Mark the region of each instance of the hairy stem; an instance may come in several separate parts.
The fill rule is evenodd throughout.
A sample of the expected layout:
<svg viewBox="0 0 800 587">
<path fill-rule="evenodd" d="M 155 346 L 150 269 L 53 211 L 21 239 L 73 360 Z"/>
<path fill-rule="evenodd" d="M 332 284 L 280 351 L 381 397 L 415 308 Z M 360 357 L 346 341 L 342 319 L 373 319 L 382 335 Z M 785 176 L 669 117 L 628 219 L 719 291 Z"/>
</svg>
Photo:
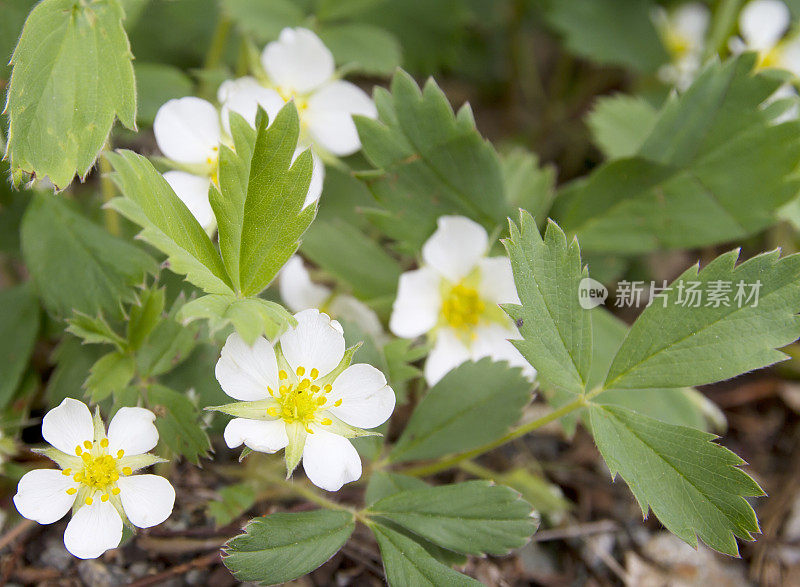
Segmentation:
<svg viewBox="0 0 800 587">
<path fill-rule="evenodd" d="M 101 173 L 100 178 L 100 182 L 101 194 L 105 205 L 115 196 L 115 186 L 110 176 L 112 169 L 110 164 L 105 157 L 101 155 L 98 160 L 99 169 Z M 104 224 L 109 233 L 115 236 L 120 236 L 120 223 L 118 213 L 109 207 L 104 207 Z M 111 147 L 106 145 L 107 149 Z"/>
<path fill-rule="evenodd" d="M 402 471 L 405 475 L 420 476 L 427 476 L 458 466 L 463 462 L 473 459 L 542 427 L 588 405 L 590 399 L 602 392 L 603 388 L 598 388 L 576 398 L 571 402 L 539 418 L 521 425 L 513 429 L 501 438 L 472 450 L 458 454 L 427 464 L 408 468 Z"/>
</svg>

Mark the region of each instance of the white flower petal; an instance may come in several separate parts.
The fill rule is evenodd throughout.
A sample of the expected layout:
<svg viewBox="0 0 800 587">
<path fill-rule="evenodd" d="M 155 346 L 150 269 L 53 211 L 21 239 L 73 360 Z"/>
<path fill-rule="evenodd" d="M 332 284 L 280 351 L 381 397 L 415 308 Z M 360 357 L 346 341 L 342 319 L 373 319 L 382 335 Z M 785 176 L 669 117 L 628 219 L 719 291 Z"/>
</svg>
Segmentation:
<svg viewBox="0 0 800 587">
<path fill-rule="evenodd" d="M 298 322 L 297 327 L 291 328 L 280 337 L 281 348 L 286 359 L 293 371 L 302 366 L 308 375 L 310 370 L 316 368 L 321 376 L 325 375 L 335 368 L 344 356 L 345 346 L 344 336 L 338 323 L 334 324 L 328 315 L 315 309 L 308 309 L 294 315 Z"/>
<path fill-rule="evenodd" d="M 510 325 L 506 327 L 497 323 L 478 326 L 475 331 L 475 339 L 470 348 L 471 359 L 476 361 L 487 356 L 495 361 L 506 361 L 513 367 L 522 367 L 524 376 L 533 381 L 537 371 L 529 364 L 509 340 L 521 338 L 515 327 Z"/>
<path fill-rule="evenodd" d="M 470 273 L 480 258 L 484 256 L 488 248 L 488 236 L 486 231 L 482 226 L 468 218 L 461 216 L 441 216 L 437 222 L 438 228 L 423 246 L 422 253 L 424 261 L 453 283 L 458 282 Z"/>
<path fill-rule="evenodd" d="M 210 177 L 199 176 L 181 171 L 174 170 L 163 173 L 164 178 L 178 197 L 186 206 L 202 227 L 207 231 L 213 231 L 216 226 L 216 219 L 208 197 L 211 181 Z"/>
<path fill-rule="evenodd" d="M 263 87 L 253 76 L 244 76 L 234 79 L 229 79 L 222 82 L 218 88 L 217 93 L 217 99 L 218 103 L 222 104 L 231 96 L 237 92 L 246 89 L 261 87 Z"/>
<path fill-rule="evenodd" d="M 392 388 L 387 385 L 386 379 L 382 372 L 370 365 L 364 364 L 355 364 L 348 367 L 334 380 L 327 405 L 331 413 L 346 423 L 357 427 L 369 429 L 379 426 L 389 418 L 394 410 L 396 399 Z M 340 398 L 343 402 L 338 407 L 333 404 Z"/>
<path fill-rule="evenodd" d="M 781 51 L 779 59 L 779 66 L 784 69 L 788 70 L 796 76 L 800 76 L 800 37 L 796 37 L 781 46 Z"/>
<path fill-rule="evenodd" d="M 229 448 L 234 448 L 243 444 L 252 450 L 267 453 L 274 453 L 288 446 L 288 437 L 286 431 L 286 426 L 283 420 L 255 420 L 243 418 L 235 418 L 228 423 L 224 432 L 224 440 Z"/>
<path fill-rule="evenodd" d="M 82 559 L 89 559 L 98 557 L 108 550 L 118 547 L 122 537 L 123 524 L 121 517 L 110 501 L 103 502 L 98 494 L 91 505 L 83 505 L 73 516 L 67 526 L 64 536 L 64 543 L 68 551 L 75 556 Z"/>
<path fill-rule="evenodd" d="M 481 258 L 478 263 L 481 276 L 479 290 L 480 297 L 488 302 L 499 304 L 510 303 L 519 304 L 520 302 L 514 281 L 510 260 L 506 257 Z"/>
<path fill-rule="evenodd" d="M 362 472 L 361 460 L 358 453 L 349 440 L 343 437 L 326 431 L 318 426 L 314 426 L 312 434 L 307 435 L 303 453 L 303 467 L 308 478 L 313 484 L 327 491 L 337 491 L 345 484 L 359 479 Z"/>
<path fill-rule="evenodd" d="M 71 477 L 63 474 L 60 470 L 50 469 L 37 469 L 26 473 L 19 481 L 16 495 L 14 496 L 13 501 L 19 513 L 24 517 L 42 524 L 54 523 L 63 517 L 71 508 L 75 500 L 75 495 L 69 495 L 65 492 L 71 488 L 78 488 L 79 484 L 75 483 Z"/>
<path fill-rule="evenodd" d="M 319 200 L 323 189 L 325 174 L 325 167 L 323 161 L 317 154 L 312 151 L 312 174 L 309 188 L 304 203 L 304 208 Z M 303 151 L 299 148 L 295 154 L 295 158 Z"/>
<path fill-rule="evenodd" d="M 453 330 L 449 328 L 442 328 L 437 331 L 435 344 L 426 361 L 424 369 L 425 379 L 429 385 L 435 385 L 446 373 L 470 359 L 470 352 L 466 345 L 461 341 Z"/>
<path fill-rule="evenodd" d="M 70 398 L 65 398 L 61 404 L 47 413 L 44 417 L 42 423 L 42 435 L 45 441 L 61 451 L 71 455 L 75 455 L 76 447 L 94 439 L 94 430 L 92 416 L 88 408 L 83 402 Z"/>
<path fill-rule="evenodd" d="M 280 34 L 278 40 L 270 43 L 266 46 L 261 56 L 262 65 L 273 83 L 284 90 L 302 94 L 307 93 L 331 79 L 334 72 L 334 59 L 331 53 L 315 33 L 305 28 L 284 28 Z"/>
<path fill-rule="evenodd" d="M 160 107 L 155 118 L 153 128 L 158 147 L 167 158 L 183 163 L 207 163 L 209 159 L 216 160 L 217 154 L 216 149 L 219 145 L 221 136 L 219 116 L 215 107 L 205 100 L 195 97 L 186 97 L 170 100 Z"/>
<path fill-rule="evenodd" d="M 380 320 L 377 315 L 369 306 L 357 299 L 348 295 L 342 294 L 336 296 L 331 302 L 329 307 L 332 314 L 355 324 L 364 333 L 370 335 L 375 338 L 380 339 L 384 334 Z"/>
<path fill-rule="evenodd" d="M 397 296 L 394 302 L 389 326 L 391 331 L 397 336 L 405 338 L 414 338 L 433 329 L 438 320 L 442 304 L 441 291 L 442 278 L 436 271 L 428 267 L 423 267 L 419 269 L 403 273 L 399 279 Z"/>
<path fill-rule="evenodd" d="M 780 0 L 752 0 L 742 10 L 739 17 L 739 23 L 741 34 L 749 49 L 759 50 L 769 50 L 777 44 L 789 26 L 791 17 L 788 7 Z"/>
<path fill-rule="evenodd" d="M 148 528 L 164 522 L 172 512 L 175 499 L 175 490 L 166 478 L 156 475 L 145 474 L 119 478 L 117 484 L 120 490 L 120 498 L 124 512 L 133 525 L 142 528 Z"/>
<path fill-rule="evenodd" d="M 312 282 L 301 257 L 293 255 L 280 271 L 279 278 L 279 290 L 281 298 L 286 305 L 294 312 L 312 308 L 320 308 L 332 293 L 329 288 Z"/>
<path fill-rule="evenodd" d="M 303 115 L 304 121 L 308 126 L 309 133 L 315 142 L 334 155 L 345 156 L 354 153 L 360 149 L 361 145 L 352 115 L 361 115 L 373 118 L 377 118 L 377 109 L 368 94 L 353 84 L 342 80 L 337 80 L 327 84 L 314 93 L 308 100 L 308 108 Z"/>
<path fill-rule="evenodd" d="M 222 103 L 221 118 L 226 132 L 230 133 L 230 125 L 229 112 L 235 112 L 240 115 L 249 123 L 251 127 L 255 127 L 255 122 L 258 106 L 262 107 L 266 112 L 269 118 L 269 124 L 273 121 L 285 102 L 276 91 L 257 84 L 254 86 L 249 84 L 238 88 L 229 89 L 227 99 Z"/>
<path fill-rule="evenodd" d="M 707 6 L 698 2 L 690 2 L 681 5 L 673 12 L 672 17 L 673 26 L 680 36 L 684 38 L 690 42 L 691 49 L 696 50 L 702 47 L 703 45 L 710 18 L 710 13 Z"/>
<path fill-rule="evenodd" d="M 110 422 L 107 435 L 109 443 L 108 454 L 116 454 L 118 450 L 123 450 L 126 456 L 145 454 L 157 445 L 159 436 L 158 431 L 154 423 L 156 417 L 154 413 L 149 410 L 138 407 L 121 407 Z"/>
<path fill-rule="evenodd" d="M 235 331 L 227 339 L 215 368 L 215 375 L 225 393 L 235 399 L 242 401 L 254 401 L 268 398 L 270 395 L 267 388 L 277 389 L 278 375 L 277 363 L 274 350 L 268 341 L 262 337 L 257 338 L 253 346 L 248 346 Z"/>
</svg>

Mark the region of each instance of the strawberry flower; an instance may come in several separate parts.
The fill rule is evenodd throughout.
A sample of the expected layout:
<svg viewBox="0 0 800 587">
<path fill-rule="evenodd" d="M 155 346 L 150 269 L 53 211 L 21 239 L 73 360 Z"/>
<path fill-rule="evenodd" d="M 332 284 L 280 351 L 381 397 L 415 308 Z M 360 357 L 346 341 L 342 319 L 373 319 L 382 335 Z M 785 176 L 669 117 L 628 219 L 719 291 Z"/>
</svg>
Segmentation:
<svg viewBox="0 0 800 587">
<path fill-rule="evenodd" d="M 41 469 L 28 472 L 20 481 L 13 502 L 22 516 L 42 524 L 55 523 L 72 509 L 72 517 L 63 536 L 68 552 L 81 559 L 95 558 L 120 544 L 124 522 L 143 529 L 154 526 L 169 518 L 173 508 L 176 493 L 170 483 L 162 477 L 150 474 L 134 475 L 138 470 L 165 460 L 148 453 L 158 443 L 158 432 L 154 425 L 155 415 L 144 408 L 122 407 L 111 420 L 107 434 L 98 410 L 93 418 L 85 403 L 69 398 L 47 413 L 42 421 L 42 436 L 53 448 L 35 451 L 53 460 L 61 469 Z"/>
<path fill-rule="evenodd" d="M 435 342 L 424 368 L 424 375 L 430 385 L 435 384 L 448 372 L 464 362 L 487 357 L 521 367 L 526 375 L 532 379 L 536 372 L 508 340 L 520 338 L 516 327 L 497 305 L 505 303 L 519 303 L 510 263 L 507 257 L 485 257 L 489 247 L 488 235 L 482 226 L 463 216 L 443 216 L 438 219 L 438 228 L 423 246 L 422 255 L 424 263 L 420 268 L 401 275 L 390 321 L 390 330 L 401 338 L 415 338 L 426 333 Z"/>
<path fill-rule="evenodd" d="M 661 7 L 656 8 L 653 14 L 653 22 L 671 59 L 670 63 L 661 67 L 658 72 L 659 78 L 666 83 L 673 85 L 684 91 L 694 80 L 701 65 L 710 15 L 708 7 L 698 2 L 689 2 L 681 5 L 669 12 Z"/>
<path fill-rule="evenodd" d="M 349 364 L 354 349 L 346 353 L 342 329 L 338 322 L 313 308 L 295 314 L 298 324 L 281 335 L 274 348 L 265 338 L 258 338 L 253 346 L 248 346 L 235 332 L 228 337 L 215 370 L 216 377 L 225 393 L 239 402 L 210 408 L 235 416 L 225 428 L 224 439 L 229 448 L 235 448 L 243 444 L 251 450 L 274 454 L 284 448 L 288 476 L 301 461 L 306 474 L 312 483 L 328 491 L 337 491 L 346 483 L 359 479 L 362 471 L 360 457 L 348 439 L 373 434 L 364 429 L 378 427 L 389 418 L 395 407 L 395 394 L 380 371 L 367 364 Z"/>
</svg>

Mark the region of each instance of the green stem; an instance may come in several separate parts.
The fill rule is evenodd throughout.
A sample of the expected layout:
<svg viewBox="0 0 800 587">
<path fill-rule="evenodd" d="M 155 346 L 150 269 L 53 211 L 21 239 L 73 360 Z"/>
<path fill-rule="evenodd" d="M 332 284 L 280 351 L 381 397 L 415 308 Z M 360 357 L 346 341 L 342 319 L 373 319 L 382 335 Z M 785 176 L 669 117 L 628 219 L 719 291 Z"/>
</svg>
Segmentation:
<svg viewBox="0 0 800 587">
<path fill-rule="evenodd" d="M 464 461 L 471 460 L 542 427 L 588 405 L 590 400 L 601 392 L 603 388 L 599 388 L 580 396 L 571 402 L 537 419 L 519 426 L 512 430 L 501 438 L 472 450 L 462 453 L 425 465 L 409 468 L 402 471 L 405 475 L 420 476 L 426 476 L 458 466 Z"/>
<path fill-rule="evenodd" d="M 281 485 L 287 490 L 311 502 L 328 509 L 340 511 L 345 511 L 351 514 L 360 521 L 365 522 L 366 518 L 358 511 L 351 507 L 331 500 L 305 485 L 301 482 L 294 482 L 275 476 L 274 481 Z"/>
<path fill-rule="evenodd" d="M 203 69 L 207 71 L 216 69 L 221 65 L 223 56 L 227 43 L 232 24 L 231 20 L 224 16 L 220 16 L 212 36 L 211 42 L 204 61 Z M 206 97 L 213 97 L 213 91 L 205 80 L 201 85 L 201 89 L 200 94 Z"/>
<path fill-rule="evenodd" d="M 101 155 L 97 162 L 101 173 L 100 182 L 101 194 L 105 205 L 116 195 L 115 186 L 111 178 L 112 168 L 107 159 Z M 115 236 L 120 236 L 120 224 L 119 217 L 116 211 L 106 206 L 104 209 L 104 224 L 109 233 Z"/>
</svg>

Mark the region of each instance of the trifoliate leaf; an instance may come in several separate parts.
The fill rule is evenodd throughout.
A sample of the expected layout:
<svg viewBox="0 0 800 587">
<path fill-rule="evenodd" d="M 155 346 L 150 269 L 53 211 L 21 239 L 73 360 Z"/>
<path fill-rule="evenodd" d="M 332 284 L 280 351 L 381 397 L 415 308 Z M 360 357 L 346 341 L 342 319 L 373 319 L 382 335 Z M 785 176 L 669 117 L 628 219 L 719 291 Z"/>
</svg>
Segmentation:
<svg viewBox="0 0 800 587">
<path fill-rule="evenodd" d="M 604 384 L 605 388 L 634 388 L 694 386 L 718 381 L 783 360 L 788 357 L 777 349 L 795 341 L 800 334 L 800 254 L 779 258 L 779 251 L 764 253 L 735 266 L 739 251 L 734 250 L 720 256 L 699 272 L 697 264 L 685 272 L 644 311 L 631 328 L 612 363 Z M 699 297 L 686 291 L 693 290 L 699 293 Z"/>
<path fill-rule="evenodd" d="M 521 374 L 521 370 L 511 368 L 505 363 L 496 363 L 487 358 L 476 362 L 466 362 L 446 374 L 426 395 L 415 409 L 410 420 L 389 456 L 391 461 L 396 462 L 434 458 L 448 454 L 466 451 L 497 439 L 506 433 L 521 417 L 523 407 L 530 401 L 532 384 Z"/>
<path fill-rule="evenodd" d="M 595 143 L 608 158 L 612 159 L 632 156 L 637 153 L 652 130 L 658 118 L 656 109 L 642 98 L 620 94 L 598 98 L 586 121 L 592 132 Z"/>
<path fill-rule="evenodd" d="M 379 177 L 365 178 L 382 209 L 371 216 L 384 233 L 403 244 L 407 249 L 416 252 L 436 228 L 436 219 L 443 214 L 458 214 L 467 216 L 481 223 L 490 231 L 503 221 L 506 210 L 503 181 L 497 154 L 477 131 L 468 104 L 455 115 L 446 97 L 433 80 L 429 80 L 422 91 L 408 74 L 400 70 L 392 80 L 391 95 L 384 90 L 376 90 L 375 97 L 380 120 L 354 116 L 365 155 L 376 169 L 383 171 Z"/>
<path fill-rule="evenodd" d="M 139 237 L 167 255 L 169 268 L 176 273 L 185 274 L 188 280 L 208 293 L 232 294 L 232 285 L 219 254 L 207 234 L 185 205 L 178 197 L 163 177 L 146 158 L 127 150 L 121 150 L 116 153 L 106 153 L 107 158 L 115 170 L 113 177 L 125 197 L 112 200 L 111 206 L 143 229 Z"/>
<path fill-rule="evenodd" d="M 266 114 L 261 110 L 256 120 L 257 129 L 255 135 L 241 117 L 233 117 L 232 128 L 236 152 L 223 145 L 220 150 L 219 190 L 212 185 L 209 198 L 219 225 L 220 252 L 235 290 L 247 296 L 257 296 L 272 280 L 280 269 L 297 249 L 302 235 L 316 215 L 316 202 L 305 206 L 312 170 L 311 152 L 305 151 L 293 160 L 299 137 L 299 119 L 294 103 L 289 102 L 278 114 L 269 126 Z"/>
<path fill-rule="evenodd" d="M 510 238 L 504 241 L 511 263 L 521 305 L 507 304 L 503 308 L 516 323 L 524 339 L 512 341 L 529 363 L 535 367 L 540 377 L 551 385 L 573 393 L 582 393 L 585 388 L 591 361 L 592 347 L 591 314 L 579 304 L 579 284 L 588 274 L 581 266 L 579 245 L 575 239 L 568 243 L 564 234 L 555 223 L 549 221 L 543 240 L 532 217 L 527 212 L 521 211 L 519 228 L 510 222 Z"/>
<path fill-rule="evenodd" d="M 116 116 L 128 128 L 135 129 L 136 95 L 132 56 L 123 24 L 124 12 L 117 0 L 96 0 L 78 3 L 73 0 L 44 0 L 35 6 L 28 16 L 12 58 L 13 67 L 6 106 L 9 122 L 7 150 L 13 170 L 50 179 L 57 188 L 66 188 L 76 173 L 83 179 L 88 172 L 107 139 Z"/>
<path fill-rule="evenodd" d="M 40 322 L 40 308 L 31 286 L 27 284 L 0 291 L 0 348 L 0 382 L 0 408 L 4 407 L 12 397 L 23 376 L 35 344 Z"/>
<path fill-rule="evenodd" d="M 332 557 L 346 542 L 354 530 L 354 517 L 350 512 L 329 510 L 317 510 L 309 512 L 289 513 L 276 513 L 252 520 L 245 528 L 245 533 L 232 538 L 223 548 L 223 562 L 239 581 L 257 582 L 264 585 L 284 583 L 311 572 Z"/>
<path fill-rule="evenodd" d="M 456 484 L 408 490 L 385 497 L 372 504 L 365 512 L 368 516 L 388 519 L 395 523 L 443 548 L 466 554 L 480 555 L 486 553 L 500 555 L 525 544 L 536 529 L 538 524 L 531 516 L 532 508 L 513 490 L 484 481 L 472 481 Z"/>
<path fill-rule="evenodd" d="M 382 557 L 388 583 L 392 587 L 403 587 L 412 585 L 422 587 L 438 587 L 444 585 L 451 587 L 474 587 L 483 585 L 474 579 L 455 571 L 441 562 L 437 561 L 423 546 L 408 536 L 391 528 L 387 525 L 373 522 L 370 526 L 378 542 Z"/>
<path fill-rule="evenodd" d="M 111 316 L 119 316 L 121 312 L 120 302 L 133 302 L 132 285 L 144 283 L 146 273 L 157 272 L 157 262 L 138 247 L 115 237 L 74 210 L 67 201 L 51 194 L 37 193 L 26 211 L 21 228 L 23 257 L 43 303 L 48 310 L 61 316 L 71 316 L 74 309 L 92 316 L 102 311 Z"/>
<path fill-rule="evenodd" d="M 377 471 L 370 476 L 364 499 L 367 506 L 371 505 L 384 498 L 405 491 L 430 487 L 427 483 L 419 478 L 387 471 Z"/>
<path fill-rule="evenodd" d="M 755 55 L 746 54 L 721 64 L 712 62 L 685 93 L 667 101 L 658 114 L 658 120 L 634 156 L 611 161 L 599 167 L 588 176 L 567 184 L 556 198 L 552 214 L 566 232 L 576 233 L 584 250 L 619 253 L 642 253 L 661 248 L 684 248 L 697 247 L 744 238 L 774 223 L 775 212 L 796 194 L 800 185 L 794 173 L 800 161 L 800 120 L 775 124 L 773 112 L 760 106 L 782 83 L 780 76 L 763 72 L 753 73 Z"/>
<path fill-rule="evenodd" d="M 752 534 L 760 531 L 755 512 L 744 497 L 764 495 L 761 487 L 738 467 L 745 462 L 728 450 L 712 442 L 714 435 L 694 429 L 663 423 L 620 407 L 592 405 L 590 409 L 591 430 L 599 449 L 613 476 L 620 475 L 630 487 L 645 515 L 650 508 L 666 528 L 691 545 L 696 546 L 698 536 L 712 548 L 734 556 L 739 553 L 735 537 L 753 541 Z"/>
<path fill-rule="evenodd" d="M 66 331 L 82 339 L 84 344 L 111 344 L 115 346 L 120 350 L 124 350 L 127 346 L 127 341 L 116 332 L 108 323 L 102 313 L 94 317 L 76 311 L 68 321 L 68 326 Z"/>
</svg>

